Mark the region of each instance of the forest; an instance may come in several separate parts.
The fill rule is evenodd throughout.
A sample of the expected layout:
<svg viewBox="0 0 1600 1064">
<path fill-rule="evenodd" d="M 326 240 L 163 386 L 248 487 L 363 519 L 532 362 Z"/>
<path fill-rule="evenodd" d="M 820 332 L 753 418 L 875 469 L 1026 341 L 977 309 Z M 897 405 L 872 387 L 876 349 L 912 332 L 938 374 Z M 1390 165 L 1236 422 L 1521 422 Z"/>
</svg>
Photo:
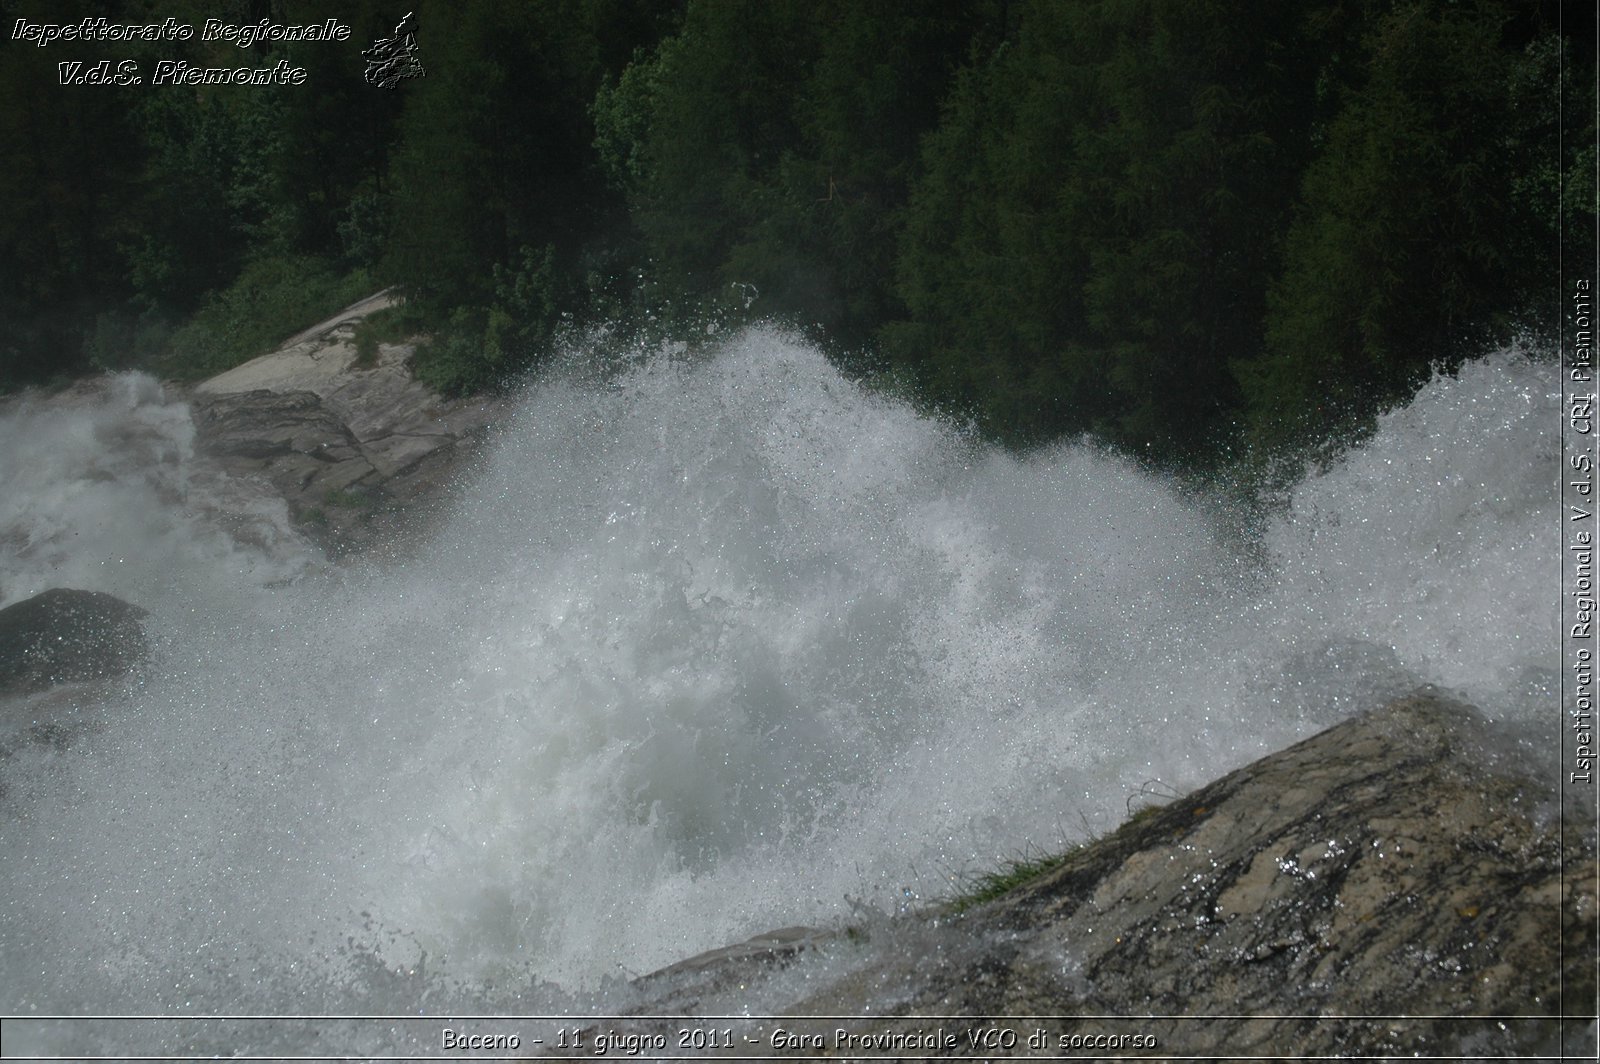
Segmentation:
<svg viewBox="0 0 1600 1064">
<path fill-rule="evenodd" d="M 195 380 L 262 353 L 309 322 L 379 288 L 396 285 L 407 299 L 374 333 L 427 336 L 413 370 L 450 394 L 500 388 L 538 371 L 565 342 L 601 325 L 632 339 L 705 335 L 708 323 L 778 320 L 814 338 L 845 369 L 1017 447 L 1088 433 L 1159 468 L 1201 465 L 1361 426 L 1428 378 L 1514 336 L 1553 337 L 1563 314 L 1558 269 L 1593 268 L 1596 164 L 1593 5 L 1490 0 L 566 0 L 314 4 L 292 0 L 83 2 L 71 14 L 119 23 L 346 24 L 349 40 L 23 40 L 18 25 L 64 22 L 59 3 L 7 0 L 0 44 L 0 262 L 0 392 L 128 367 Z M 105 61 L 304 72 L 269 84 L 63 84 L 63 64 Z M 419 74 L 387 87 L 369 82 L 363 55 L 410 10 Z"/>
</svg>

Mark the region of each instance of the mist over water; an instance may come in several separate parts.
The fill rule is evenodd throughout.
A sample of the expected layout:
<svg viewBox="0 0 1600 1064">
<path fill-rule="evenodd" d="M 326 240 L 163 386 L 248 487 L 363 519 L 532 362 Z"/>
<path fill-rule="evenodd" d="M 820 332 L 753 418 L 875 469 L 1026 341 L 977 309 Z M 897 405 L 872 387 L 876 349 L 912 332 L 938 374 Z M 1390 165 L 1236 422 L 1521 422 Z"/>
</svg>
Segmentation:
<svg viewBox="0 0 1600 1064">
<path fill-rule="evenodd" d="M 0 413 L 0 592 L 7 603 L 56 585 L 110 591 L 148 608 L 157 651 L 148 669 L 107 697 L 104 725 L 64 749 L 28 743 L 0 766 L 0 1012 L 407 1012 L 509 1007 L 523 1011 L 757 932 L 940 895 L 963 876 L 1115 826 L 1146 782 L 1178 794 L 1421 682 L 1443 686 L 1532 737 L 1558 713 L 1558 390 L 1554 367 L 1507 350 L 1436 381 L 1326 472 L 1304 477 L 1248 543 L 1220 506 L 1086 443 L 1011 456 L 845 379 L 804 342 L 755 328 L 704 359 L 658 355 L 604 381 L 570 374 L 529 389 L 449 519 L 416 555 L 333 569 L 290 528 L 281 507 L 196 458 L 186 410 L 145 377 L 116 377 L 64 407 L 25 402 Z"/>
</svg>

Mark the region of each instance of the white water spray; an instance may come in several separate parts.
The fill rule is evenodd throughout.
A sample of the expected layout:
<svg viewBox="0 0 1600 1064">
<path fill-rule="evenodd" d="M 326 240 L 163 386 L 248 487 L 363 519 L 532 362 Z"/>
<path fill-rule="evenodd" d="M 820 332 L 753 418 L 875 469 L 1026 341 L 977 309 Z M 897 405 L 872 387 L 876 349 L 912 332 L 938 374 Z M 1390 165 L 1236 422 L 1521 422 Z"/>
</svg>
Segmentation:
<svg viewBox="0 0 1600 1064">
<path fill-rule="evenodd" d="M 53 585 L 113 591 L 151 610 L 157 656 L 139 682 L 111 697 L 104 726 L 63 750 L 27 744 L 0 766 L 0 1012 L 410 1012 L 515 1005 L 527 1012 L 556 984 L 578 992 L 771 927 L 836 920 L 854 900 L 937 894 L 954 878 L 1115 824 L 1147 780 L 1179 793 L 1421 682 L 1457 690 L 1503 721 L 1554 718 L 1558 641 L 1557 386 L 1553 367 L 1507 351 L 1438 380 L 1329 471 L 1302 481 L 1253 553 L 1174 486 L 1092 446 L 1068 444 L 1017 458 L 846 381 L 811 347 L 754 329 L 703 361 L 657 357 L 603 384 L 556 380 L 530 390 L 451 520 L 407 563 L 329 571 L 273 510 L 195 459 L 185 410 L 136 377 L 74 407 L 15 406 L 1 419 L 0 586 L 7 602 Z"/>
</svg>

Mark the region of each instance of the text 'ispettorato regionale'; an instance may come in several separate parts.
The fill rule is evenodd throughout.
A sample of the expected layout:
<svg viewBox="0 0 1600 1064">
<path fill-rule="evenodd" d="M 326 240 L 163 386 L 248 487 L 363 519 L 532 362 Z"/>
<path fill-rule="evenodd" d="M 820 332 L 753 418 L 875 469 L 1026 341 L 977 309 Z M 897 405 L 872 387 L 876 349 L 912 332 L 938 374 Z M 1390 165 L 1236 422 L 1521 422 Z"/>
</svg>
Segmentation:
<svg viewBox="0 0 1600 1064">
<path fill-rule="evenodd" d="M 103 17 L 87 17 L 74 23 L 40 23 L 18 18 L 12 27 L 11 38 L 44 47 L 57 42 L 151 43 L 188 41 L 197 37 L 202 42 L 227 42 L 245 50 L 260 42 L 289 42 L 348 41 L 353 33 L 350 26 L 334 19 L 308 24 L 281 24 L 265 19 L 252 23 L 230 23 L 208 18 L 197 32 L 195 26 L 172 18 L 152 23 L 117 23 Z M 306 81 L 307 71 L 280 59 L 273 67 L 199 67 L 182 60 L 158 60 L 150 82 L 155 85 L 254 84 L 298 85 Z M 58 63 L 60 84 L 85 85 L 136 85 L 145 82 L 136 60 L 120 60 L 114 67 L 109 59 L 96 63 L 79 61 Z"/>
</svg>

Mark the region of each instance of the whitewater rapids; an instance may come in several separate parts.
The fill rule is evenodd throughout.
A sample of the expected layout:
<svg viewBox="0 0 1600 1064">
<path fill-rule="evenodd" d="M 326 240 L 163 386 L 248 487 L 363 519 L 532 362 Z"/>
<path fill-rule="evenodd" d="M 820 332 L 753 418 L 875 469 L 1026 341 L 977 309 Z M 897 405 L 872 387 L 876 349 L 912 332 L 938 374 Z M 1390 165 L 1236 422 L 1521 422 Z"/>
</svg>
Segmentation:
<svg viewBox="0 0 1600 1064">
<path fill-rule="evenodd" d="M 196 454 L 187 408 L 143 376 L 118 377 L 68 403 L 27 397 L 0 411 L 0 605 L 57 585 L 111 591 L 151 611 L 153 662 L 100 706 L 104 724 L 64 749 L 27 743 L 0 766 L 0 1013 L 379 1013 L 535 1007 L 776 926 L 823 923 L 952 891 L 964 876 L 1115 826 L 1139 792 L 1180 793 L 1419 683 L 1439 684 L 1539 742 L 1559 715 L 1559 377 L 1554 363 L 1508 349 L 1436 380 L 1327 470 L 1306 475 L 1256 522 L 1233 518 L 1226 498 L 1179 486 L 1087 442 L 1011 455 L 842 376 L 815 349 L 776 330 L 751 329 L 701 358 L 661 352 L 613 375 L 556 374 L 529 389 L 449 517 L 415 555 L 334 569 L 289 524 L 280 504 L 227 479 Z"/>
</svg>

